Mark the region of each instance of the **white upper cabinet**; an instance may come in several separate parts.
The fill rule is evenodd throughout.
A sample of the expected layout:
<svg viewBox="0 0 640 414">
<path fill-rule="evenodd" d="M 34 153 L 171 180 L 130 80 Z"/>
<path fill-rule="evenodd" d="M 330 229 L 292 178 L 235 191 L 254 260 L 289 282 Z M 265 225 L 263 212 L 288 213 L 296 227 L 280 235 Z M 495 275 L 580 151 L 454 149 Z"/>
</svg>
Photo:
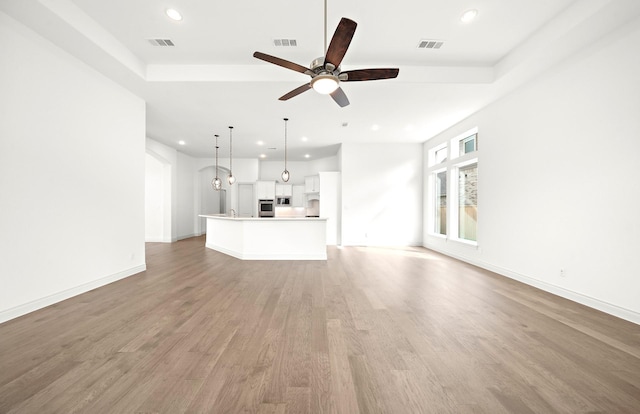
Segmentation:
<svg viewBox="0 0 640 414">
<path fill-rule="evenodd" d="M 256 181 L 256 195 L 258 200 L 265 199 L 275 199 L 275 181 Z"/>
<path fill-rule="evenodd" d="M 319 175 L 315 175 L 313 176 L 309 176 L 305 177 L 305 192 L 308 193 L 316 193 L 320 191 L 320 179 Z"/>
<path fill-rule="evenodd" d="M 290 184 L 276 184 L 275 187 L 275 195 L 278 196 L 292 196 L 293 194 L 292 189 L 292 185 Z"/>
</svg>

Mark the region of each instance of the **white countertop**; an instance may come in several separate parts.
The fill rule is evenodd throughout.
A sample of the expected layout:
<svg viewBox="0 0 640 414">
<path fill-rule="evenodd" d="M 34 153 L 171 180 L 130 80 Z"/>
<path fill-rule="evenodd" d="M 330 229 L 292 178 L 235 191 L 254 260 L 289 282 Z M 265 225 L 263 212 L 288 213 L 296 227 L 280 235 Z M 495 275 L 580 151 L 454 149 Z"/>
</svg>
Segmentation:
<svg viewBox="0 0 640 414">
<path fill-rule="evenodd" d="M 218 215 L 215 214 L 211 215 L 199 215 L 199 217 L 224 220 L 241 221 L 263 221 L 267 222 L 280 221 L 326 221 L 328 218 L 316 217 L 233 217 L 225 215 Z"/>
</svg>

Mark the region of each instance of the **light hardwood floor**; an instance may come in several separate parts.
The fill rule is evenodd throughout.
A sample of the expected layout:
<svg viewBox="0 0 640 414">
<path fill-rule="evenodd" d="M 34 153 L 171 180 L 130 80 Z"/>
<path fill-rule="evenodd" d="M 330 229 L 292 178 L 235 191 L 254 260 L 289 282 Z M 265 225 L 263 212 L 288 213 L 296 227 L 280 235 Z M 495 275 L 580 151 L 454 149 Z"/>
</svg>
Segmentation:
<svg viewBox="0 0 640 414">
<path fill-rule="evenodd" d="M 183 413 L 493 413 L 640 413 L 640 327 L 421 248 L 329 248 L 329 261 L 241 261 L 205 248 L 203 238 L 192 238 L 172 244 L 147 244 L 147 271 L 0 325 L 0 413 Z"/>
</svg>

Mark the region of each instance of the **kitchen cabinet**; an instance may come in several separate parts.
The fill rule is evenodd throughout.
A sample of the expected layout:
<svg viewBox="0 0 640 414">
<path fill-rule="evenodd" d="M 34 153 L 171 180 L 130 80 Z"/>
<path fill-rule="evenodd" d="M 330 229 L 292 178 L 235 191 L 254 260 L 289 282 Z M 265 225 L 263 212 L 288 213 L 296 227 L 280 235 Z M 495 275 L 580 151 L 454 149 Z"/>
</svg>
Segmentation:
<svg viewBox="0 0 640 414">
<path fill-rule="evenodd" d="M 292 196 L 292 185 L 290 184 L 276 184 L 275 187 L 275 195 L 278 196 Z"/>
<path fill-rule="evenodd" d="M 258 200 L 267 199 L 275 199 L 275 181 L 256 181 L 256 195 Z"/>
<path fill-rule="evenodd" d="M 320 191 L 320 179 L 319 175 L 315 175 L 313 176 L 309 176 L 305 177 L 305 192 L 308 193 L 316 193 Z"/>
<path fill-rule="evenodd" d="M 305 186 L 303 185 L 293 185 L 292 188 L 292 197 L 291 202 L 292 200 L 291 206 L 294 207 L 304 207 L 304 196 Z"/>
</svg>

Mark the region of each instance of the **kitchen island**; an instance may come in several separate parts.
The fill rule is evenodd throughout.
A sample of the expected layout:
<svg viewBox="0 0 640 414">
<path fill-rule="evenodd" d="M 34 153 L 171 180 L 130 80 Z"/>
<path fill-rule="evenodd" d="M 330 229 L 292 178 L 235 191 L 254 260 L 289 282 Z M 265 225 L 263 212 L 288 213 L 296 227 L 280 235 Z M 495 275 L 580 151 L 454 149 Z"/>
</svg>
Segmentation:
<svg viewBox="0 0 640 414">
<path fill-rule="evenodd" d="M 206 247 L 243 260 L 326 260 L 326 218 L 293 217 L 289 218 L 254 218 L 234 217 L 219 215 L 199 215 L 207 219 L 206 242 Z"/>
</svg>

